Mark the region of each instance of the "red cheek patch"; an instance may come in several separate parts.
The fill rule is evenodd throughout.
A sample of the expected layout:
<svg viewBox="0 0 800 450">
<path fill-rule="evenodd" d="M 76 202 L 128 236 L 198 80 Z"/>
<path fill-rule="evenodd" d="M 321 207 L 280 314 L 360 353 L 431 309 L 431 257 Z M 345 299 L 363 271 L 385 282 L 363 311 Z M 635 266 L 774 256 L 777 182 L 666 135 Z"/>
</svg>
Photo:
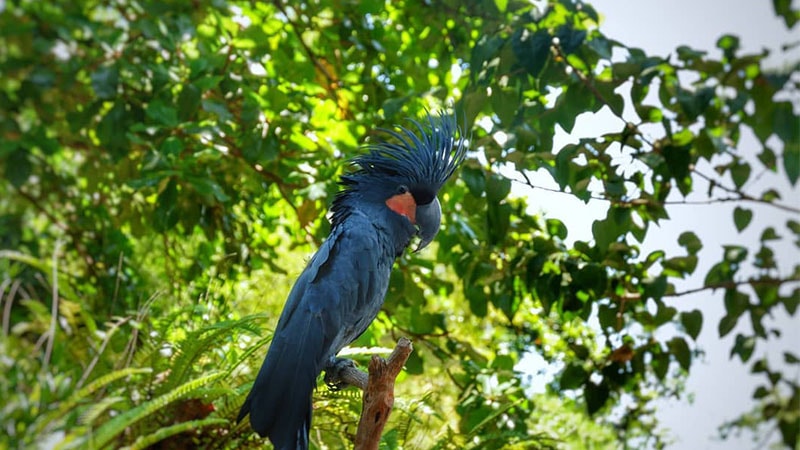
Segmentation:
<svg viewBox="0 0 800 450">
<path fill-rule="evenodd" d="M 416 224 L 415 219 L 416 207 L 416 203 L 410 191 L 402 194 L 397 194 L 389 198 L 386 202 L 387 207 L 396 213 L 408 218 L 412 224 Z"/>
</svg>

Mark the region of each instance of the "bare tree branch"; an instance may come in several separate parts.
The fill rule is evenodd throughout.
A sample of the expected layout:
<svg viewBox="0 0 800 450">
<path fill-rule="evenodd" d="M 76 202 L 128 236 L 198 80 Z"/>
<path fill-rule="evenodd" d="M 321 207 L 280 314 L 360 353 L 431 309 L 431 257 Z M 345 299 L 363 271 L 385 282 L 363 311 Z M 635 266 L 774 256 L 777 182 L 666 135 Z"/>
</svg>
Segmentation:
<svg viewBox="0 0 800 450">
<path fill-rule="evenodd" d="M 355 450 L 377 450 L 379 445 L 381 435 L 393 407 L 395 379 L 399 374 L 413 349 L 410 339 L 401 338 L 391 355 L 386 360 L 376 355 L 372 357 L 369 366 L 369 378 L 363 399 L 363 406 L 355 441 Z"/>
<path fill-rule="evenodd" d="M 325 381 L 329 386 L 353 385 L 358 387 L 364 392 L 362 402 L 362 410 L 355 440 L 355 450 L 378 450 L 381 435 L 393 407 L 395 381 L 406 362 L 413 349 L 411 341 L 402 336 L 388 359 L 384 359 L 377 355 L 373 355 L 368 368 L 368 375 L 352 365 L 342 364 L 337 364 L 334 370 L 326 370 Z"/>
</svg>

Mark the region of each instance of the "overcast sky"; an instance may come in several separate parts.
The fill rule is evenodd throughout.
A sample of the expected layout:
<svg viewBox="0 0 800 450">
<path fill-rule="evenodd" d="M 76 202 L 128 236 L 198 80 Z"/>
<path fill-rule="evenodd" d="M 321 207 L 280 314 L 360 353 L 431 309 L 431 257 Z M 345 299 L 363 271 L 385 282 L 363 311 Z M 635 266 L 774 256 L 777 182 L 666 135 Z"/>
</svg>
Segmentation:
<svg viewBox="0 0 800 450">
<path fill-rule="evenodd" d="M 708 50 L 716 56 L 715 43 L 720 36 L 727 33 L 738 35 L 744 52 L 759 52 L 764 48 L 774 49 L 766 65 L 780 68 L 785 60 L 800 60 L 797 50 L 787 55 L 780 50 L 781 44 L 800 41 L 799 25 L 790 33 L 781 20 L 775 18 L 771 1 L 737 0 L 590 0 L 602 17 L 601 29 L 606 35 L 627 45 L 641 48 L 650 54 L 665 56 L 681 45 Z M 748 321 L 744 320 L 722 341 L 717 335 L 717 325 L 724 312 L 722 292 L 707 292 L 675 299 L 671 304 L 680 310 L 702 309 L 704 316 L 703 330 L 697 345 L 707 353 L 705 357 L 693 362 L 686 392 L 694 397 L 693 403 L 673 399 L 658 401 L 658 415 L 663 425 L 670 430 L 675 442 L 669 448 L 675 450 L 758 449 L 762 444 L 745 435 L 722 442 L 716 439 L 718 426 L 753 407 L 752 392 L 761 379 L 750 375 L 749 366 L 728 358 L 736 332 L 751 333 Z M 774 225 L 779 234 L 786 235 L 786 219 L 800 220 L 797 216 L 769 207 L 751 204 L 743 205 L 753 210 L 755 218 L 743 234 L 737 233 L 732 223 L 733 204 L 720 204 L 709 206 L 677 206 L 670 209 L 671 220 L 651 229 L 642 248 L 643 254 L 658 248 L 667 248 L 668 254 L 679 255 L 684 253 L 676 244 L 678 235 L 685 230 L 696 231 L 704 245 L 695 277 L 678 285 L 679 289 L 700 286 L 711 264 L 720 259 L 723 244 L 741 244 L 757 249 L 758 237 L 765 226 Z M 588 206 L 568 195 L 536 192 L 527 193 L 534 209 L 564 221 L 569 229 L 571 239 L 591 240 L 591 221 L 605 216 L 607 202 L 590 202 Z M 784 350 L 800 348 L 800 327 L 797 319 L 782 314 L 764 323 L 781 328 L 785 334 L 780 341 L 771 341 L 767 349 L 760 343 L 751 362 L 765 353 L 777 364 Z M 746 185 L 745 190 L 759 196 L 767 187 L 777 187 L 785 202 L 800 206 L 800 189 L 791 187 L 782 170 L 777 174 L 767 173 L 756 182 Z M 585 117 L 578 121 L 572 136 L 564 136 L 554 144 L 558 149 L 568 140 L 620 130 L 619 119 L 600 120 Z M 785 274 L 800 260 L 800 254 L 793 244 L 775 246 L 776 256 Z M 752 136 L 744 133 L 738 152 L 752 161 L 761 149 Z M 548 176 L 536 177 L 535 184 L 554 187 Z M 759 162 L 754 162 L 752 167 L 760 169 Z M 772 442 L 780 439 L 774 432 Z"/>
</svg>

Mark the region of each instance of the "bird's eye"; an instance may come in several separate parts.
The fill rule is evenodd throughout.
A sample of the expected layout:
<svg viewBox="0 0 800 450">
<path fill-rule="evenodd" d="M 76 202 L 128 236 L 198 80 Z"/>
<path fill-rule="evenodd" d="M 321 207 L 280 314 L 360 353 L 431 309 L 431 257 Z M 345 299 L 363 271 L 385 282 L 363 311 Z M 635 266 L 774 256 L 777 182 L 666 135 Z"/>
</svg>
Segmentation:
<svg viewBox="0 0 800 450">
<path fill-rule="evenodd" d="M 397 189 L 397 193 L 400 194 L 404 194 L 408 192 L 409 192 L 408 187 L 404 185 L 400 185 Z"/>
</svg>

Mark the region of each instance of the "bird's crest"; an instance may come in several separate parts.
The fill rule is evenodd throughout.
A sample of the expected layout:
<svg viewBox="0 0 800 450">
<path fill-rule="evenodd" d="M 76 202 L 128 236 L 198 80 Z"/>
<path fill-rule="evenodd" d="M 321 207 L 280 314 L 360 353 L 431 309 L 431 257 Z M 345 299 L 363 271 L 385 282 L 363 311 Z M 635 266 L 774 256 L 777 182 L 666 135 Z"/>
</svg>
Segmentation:
<svg viewBox="0 0 800 450">
<path fill-rule="evenodd" d="M 393 141 L 381 140 L 367 145 L 368 153 L 352 158 L 351 163 L 358 166 L 358 170 L 341 178 L 344 185 L 355 184 L 361 177 L 396 177 L 407 180 L 409 184 L 425 185 L 436 193 L 454 172 L 464 159 L 466 152 L 466 140 L 456 123 L 455 116 L 442 113 L 437 116 L 427 115 L 426 125 L 411 119 L 415 131 L 404 127 L 399 127 L 399 131 L 380 129 L 381 133 L 390 137 Z"/>
</svg>

